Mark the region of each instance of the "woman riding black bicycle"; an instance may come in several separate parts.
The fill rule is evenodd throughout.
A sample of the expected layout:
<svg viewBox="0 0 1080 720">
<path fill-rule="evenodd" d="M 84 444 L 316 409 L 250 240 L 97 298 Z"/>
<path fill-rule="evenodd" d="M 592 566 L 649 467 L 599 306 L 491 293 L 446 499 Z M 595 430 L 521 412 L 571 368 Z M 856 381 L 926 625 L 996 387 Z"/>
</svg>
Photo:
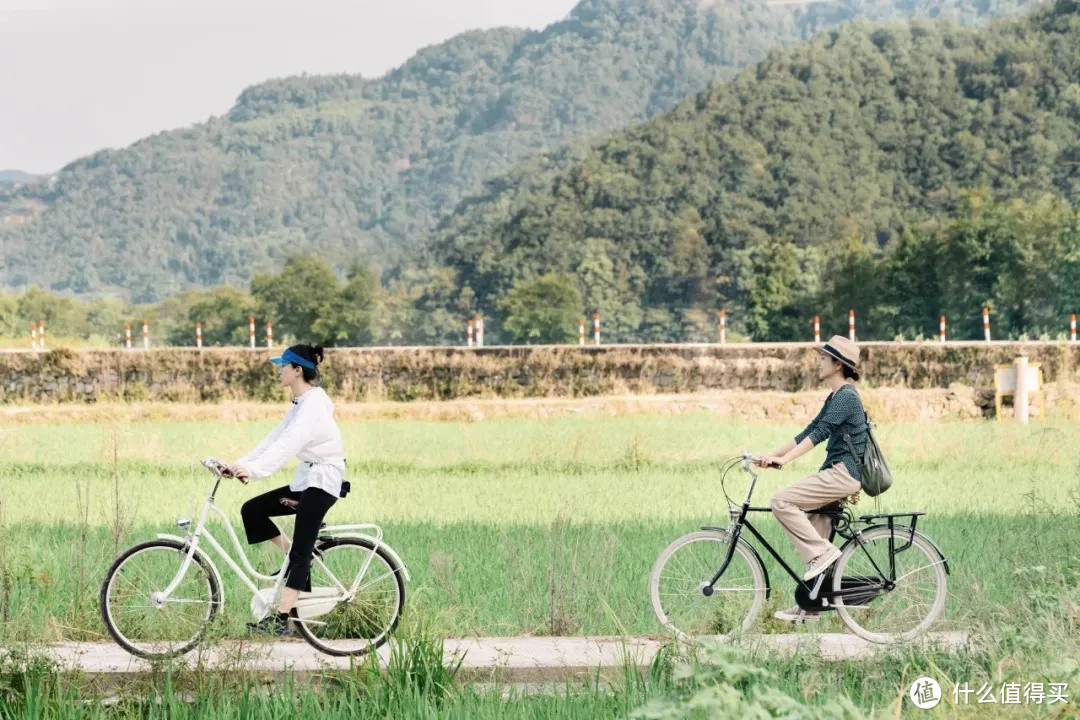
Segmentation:
<svg viewBox="0 0 1080 720">
<path fill-rule="evenodd" d="M 771 501 L 772 512 L 791 538 L 798 552 L 807 565 L 804 581 L 809 582 L 825 572 L 841 556 L 841 550 L 830 542 L 832 522 L 828 515 L 806 513 L 857 494 L 860 489 L 859 459 L 851 453 L 851 447 L 860 455 L 865 449 L 867 440 L 866 417 L 860 397 L 853 384 L 859 379 L 858 364 L 860 353 L 857 343 L 835 334 L 821 349 L 819 379 L 827 383 L 832 391 L 817 416 L 803 431 L 772 454 L 760 458 L 756 463 L 761 467 L 779 468 L 809 452 L 819 443 L 828 439 L 826 459 L 819 471 L 806 477 L 776 494 Z M 784 621 L 799 622 L 819 619 L 822 613 L 795 607 L 777 612 L 774 616 Z M 844 436 L 850 437 L 850 447 Z"/>
<path fill-rule="evenodd" d="M 278 366 L 281 385 L 291 391 L 292 405 L 283 421 L 252 451 L 229 466 L 228 473 L 242 480 L 269 477 L 294 456 L 301 461 L 293 481 L 289 484 L 250 499 L 243 504 L 241 512 L 249 545 L 269 541 L 289 554 L 286 584 L 276 614 L 272 613 L 259 622 L 248 625 L 250 631 L 284 635 L 291 634 L 290 619 L 301 591 L 308 589 L 311 560 L 320 527 L 327 512 L 342 494 L 345 460 L 341 434 L 333 416 L 334 405 L 323 389 L 317 386 L 320 378 L 318 367 L 324 356 L 322 347 L 296 344 L 270 361 Z M 291 545 L 270 517 L 296 514 L 295 530 Z"/>
</svg>

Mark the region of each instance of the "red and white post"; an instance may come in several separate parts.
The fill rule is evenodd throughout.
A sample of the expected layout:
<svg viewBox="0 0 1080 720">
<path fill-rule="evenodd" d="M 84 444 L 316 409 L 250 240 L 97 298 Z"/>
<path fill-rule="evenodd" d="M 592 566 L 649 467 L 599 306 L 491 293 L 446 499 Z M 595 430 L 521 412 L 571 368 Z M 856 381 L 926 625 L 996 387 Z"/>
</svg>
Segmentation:
<svg viewBox="0 0 1080 720">
<path fill-rule="evenodd" d="M 722 344 L 726 343 L 726 330 L 727 328 L 726 311 L 722 308 L 719 313 L 720 327 L 720 343 Z"/>
<path fill-rule="evenodd" d="M 579 346 L 584 346 L 585 342 L 585 318 L 583 317 L 579 319 L 578 336 Z"/>
<path fill-rule="evenodd" d="M 46 348 L 45 335 L 46 337 L 45 324 L 44 320 L 39 320 L 38 327 L 38 343 L 40 351 L 45 351 Z"/>
<path fill-rule="evenodd" d="M 982 310 L 982 317 L 985 342 L 991 342 L 991 335 L 989 313 L 988 308 L 984 306 Z"/>
<path fill-rule="evenodd" d="M 249 316 L 249 346 L 252 350 L 256 347 L 255 332 L 255 319 L 253 316 Z"/>
<path fill-rule="evenodd" d="M 149 338 L 148 323 L 144 318 L 142 332 L 144 349 L 147 350 L 149 349 Z"/>
<path fill-rule="evenodd" d="M 31 322 L 31 347 L 32 351 L 37 352 L 38 350 L 37 327 L 36 323 Z"/>
<path fill-rule="evenodd" d="M 601 341 L 600 338 L 600 316 L 599 312 L 594 312 L 593 318 L 594 334 L 594 344 L 599 345 Z"/>
<path fill-rule="evenodd" d="M 130 350 L 132 347 L 131 322 L 127 322 L 125 325 L 125 347 Z"/>
<path fill-rule="evenodd" d="M 946 339 L 946 319 L 945 315 L 941 315 L 939 319 L 939 327 L 940 341 L 945 343 Z"/>
<path fill-rule="evenodd" d="M 467 347 L 473 347 L 474 343 L 474 320 L 469 320 L 467 323 Z"/>
<path fill-rule="evenodd" d="M 266 347 L 270 349 L 273 345 L 273 338 L 272 323 L 268 321 L 266 324 Z"/>
<path fill-rule="evenodd" d="M 197 322 L 195 330 L 196 344 L 197 348 L 202 348 L 202 331 L 201 322 Z"/>
<path fill-rule="evenodd" d="M 1077 326 L 1076 313 L 1072 313 L 1070 323 L 1070 340 L 1075 343 L 1077 339 Z"/>
<path fill-rule="evenodd" d="M 477 347 L 478 346 L 482 347 L 484 343 L 484 326 L 483 319 L 478 313 L 475 318 L 476 338 Z"/>
<path fill-rule="evenodd" d="M 854 309 L 850 309 L 849 312 L 848 322 L 849 326 L 849 338 L 853 343 L 855 340 L 855 313 Z"/>
<path fill-rule="evenodd" d="M 814 337 L 814 343 L 821 343 L 820 330 L 820 317 L 815 314 L 813 323 Z"/>
</svg>

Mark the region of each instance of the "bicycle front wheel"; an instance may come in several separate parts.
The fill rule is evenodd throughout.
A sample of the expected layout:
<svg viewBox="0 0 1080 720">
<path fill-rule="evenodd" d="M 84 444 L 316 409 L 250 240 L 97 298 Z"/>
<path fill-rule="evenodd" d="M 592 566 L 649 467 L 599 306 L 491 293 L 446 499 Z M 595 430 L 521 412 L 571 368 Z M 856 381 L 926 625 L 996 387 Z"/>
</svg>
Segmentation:
<svg viewBox="0 0 1080 720">
<path fill-rule="evenodd" d="M 742 540 L 736 543 L 731 561 L 708 596 L 703 589 L 721 566 L 731 546 L 732 536 L 723 530 L 707 530 L 689 534 L 671 543 L 659 556 L 652 570 L 649 590 L 652 607 L 660 623 L 679 638 L 685 640 L 703 636 L 718 636 L 725 640 L 749 629 L 766 601 L 767 588 L 764 571 L 758 558 L 751 548 Z"/>
<path fill-rule="evenodd" d="M 833 591 L 841 591 L 846 582 L 848 600 L 842 594 L 834 600 L 837 611 L 845 625 L 857 635 L 872 642 L 885 643 L 909 640 L 926 631 L 943 613 L 947 596 L 947 579 L 943 560 L 936 549 L 921 533 L 902 528 L 875 527 L 861 534 L 862 543 L 852 540 L 847 543 L 833 573 Z M 860 597 L 849 589 L 861 585 L 872 589 Z M 891 590 L 886 587 L 889 582 L 893 583 Z"/>
<path fill-rule="evenodd" d="M 180 572 L 188 554 L 188 545 L 172 540 L 155 540 L 136 545 L 119 556 L 106 573 L 100 592 L 100 612 L 107 630 L 118 644 L 133 655 L 149 659 L 169 658 L 186 653 L 198 644 L 222 603 L 220 589 L 215 575 L 199 553 L 195 554 L 176 588 L 166 598 L 163 593 Z"/>
<path fill-rule="evenodd" d="M 300 633 L 306 641 L 321 651 L 334 656 L 360 656 L 377 648 L 387 640 L 400 621 L 405 598 L 404 571 L 382 545 L 377 548 L 372 541 L 359 538 L 337 538 L 327 540 L 318 546 L 311 568 L 311 592 L 301 594 L 297 607 L 299 618 L 295 623 Z"/>
</svg>

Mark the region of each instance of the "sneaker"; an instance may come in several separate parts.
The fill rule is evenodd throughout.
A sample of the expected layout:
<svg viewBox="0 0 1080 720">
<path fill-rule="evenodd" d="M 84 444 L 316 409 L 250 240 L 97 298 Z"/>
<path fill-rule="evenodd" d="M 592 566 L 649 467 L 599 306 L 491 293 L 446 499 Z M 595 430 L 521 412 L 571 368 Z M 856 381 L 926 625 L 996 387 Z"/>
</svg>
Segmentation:
<svg viewBox="0 0 1080 720">
<path fill-rule="evenodd" d="M 803 577 L 804 582 L 808 582 L 815 579 L 829 568 L 842 554 L 839 548 L 833 546 L 831 549 L 812 559 L 808 564 L 808 568 Z"/>
<path fill-rule="evenodd" d="M 775 618 L 783 621 L 795 623 L 807 622 L 820 620 L 824 611 L 807 611 L 797 605 L 786 610 L 777 611 L 774 615 Z"/>
<path fill-rule="evenodd" d="M 292 635 L 293 631 L 291 624 L 292 614 L 273 612 L 258 622 L 247 623 L 248 635 L 260 634 L 264 634 L 281 637 Z"/>
</svg>

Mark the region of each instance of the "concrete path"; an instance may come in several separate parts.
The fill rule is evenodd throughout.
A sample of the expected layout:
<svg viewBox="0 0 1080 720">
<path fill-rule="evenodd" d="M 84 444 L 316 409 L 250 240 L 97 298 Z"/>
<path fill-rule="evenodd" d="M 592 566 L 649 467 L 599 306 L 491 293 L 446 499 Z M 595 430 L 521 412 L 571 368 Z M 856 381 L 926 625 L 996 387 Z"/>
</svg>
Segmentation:
<svg viewBox="0 0 1080 720">
<path fill-rule="evenodd" d="M 464 680 L 524 683 L 564 681 L 598 676 L 614 680 L 629 667 L 647 668 L 662 643 L 649 638 L 571 637 L 448 638 L 443 648 L 446 663 L 460 663 L 460 675 Z M 296 641 L 272 642 L 229 642 L 195 651 L 177 661 L 186 667 L 211 671 L 311 674 L 347 670 L 359 661 L 324 655 L 305 643 Z M 119 680 L 151 672 L 149 662 L 132 656 L 114 643 L 66 643 L 25 648 L 33 653 L 50 657 L 66 670 Z M 753 650 L 773 652 L 786 656 L 805 651 L 831 661 L 864 658 L 889 647 L 869 643 L 851 634 L 797 634 L 759 635 L 745 639 L 739 644 Z M 921 647 L 954 651 L 967 644 L 967 635 L 961 632 L 930 633 L 912 644 Z M 380 663 L 385 665 L 391 649 L 385 646 L 379 650 Z"/>
</svg>

